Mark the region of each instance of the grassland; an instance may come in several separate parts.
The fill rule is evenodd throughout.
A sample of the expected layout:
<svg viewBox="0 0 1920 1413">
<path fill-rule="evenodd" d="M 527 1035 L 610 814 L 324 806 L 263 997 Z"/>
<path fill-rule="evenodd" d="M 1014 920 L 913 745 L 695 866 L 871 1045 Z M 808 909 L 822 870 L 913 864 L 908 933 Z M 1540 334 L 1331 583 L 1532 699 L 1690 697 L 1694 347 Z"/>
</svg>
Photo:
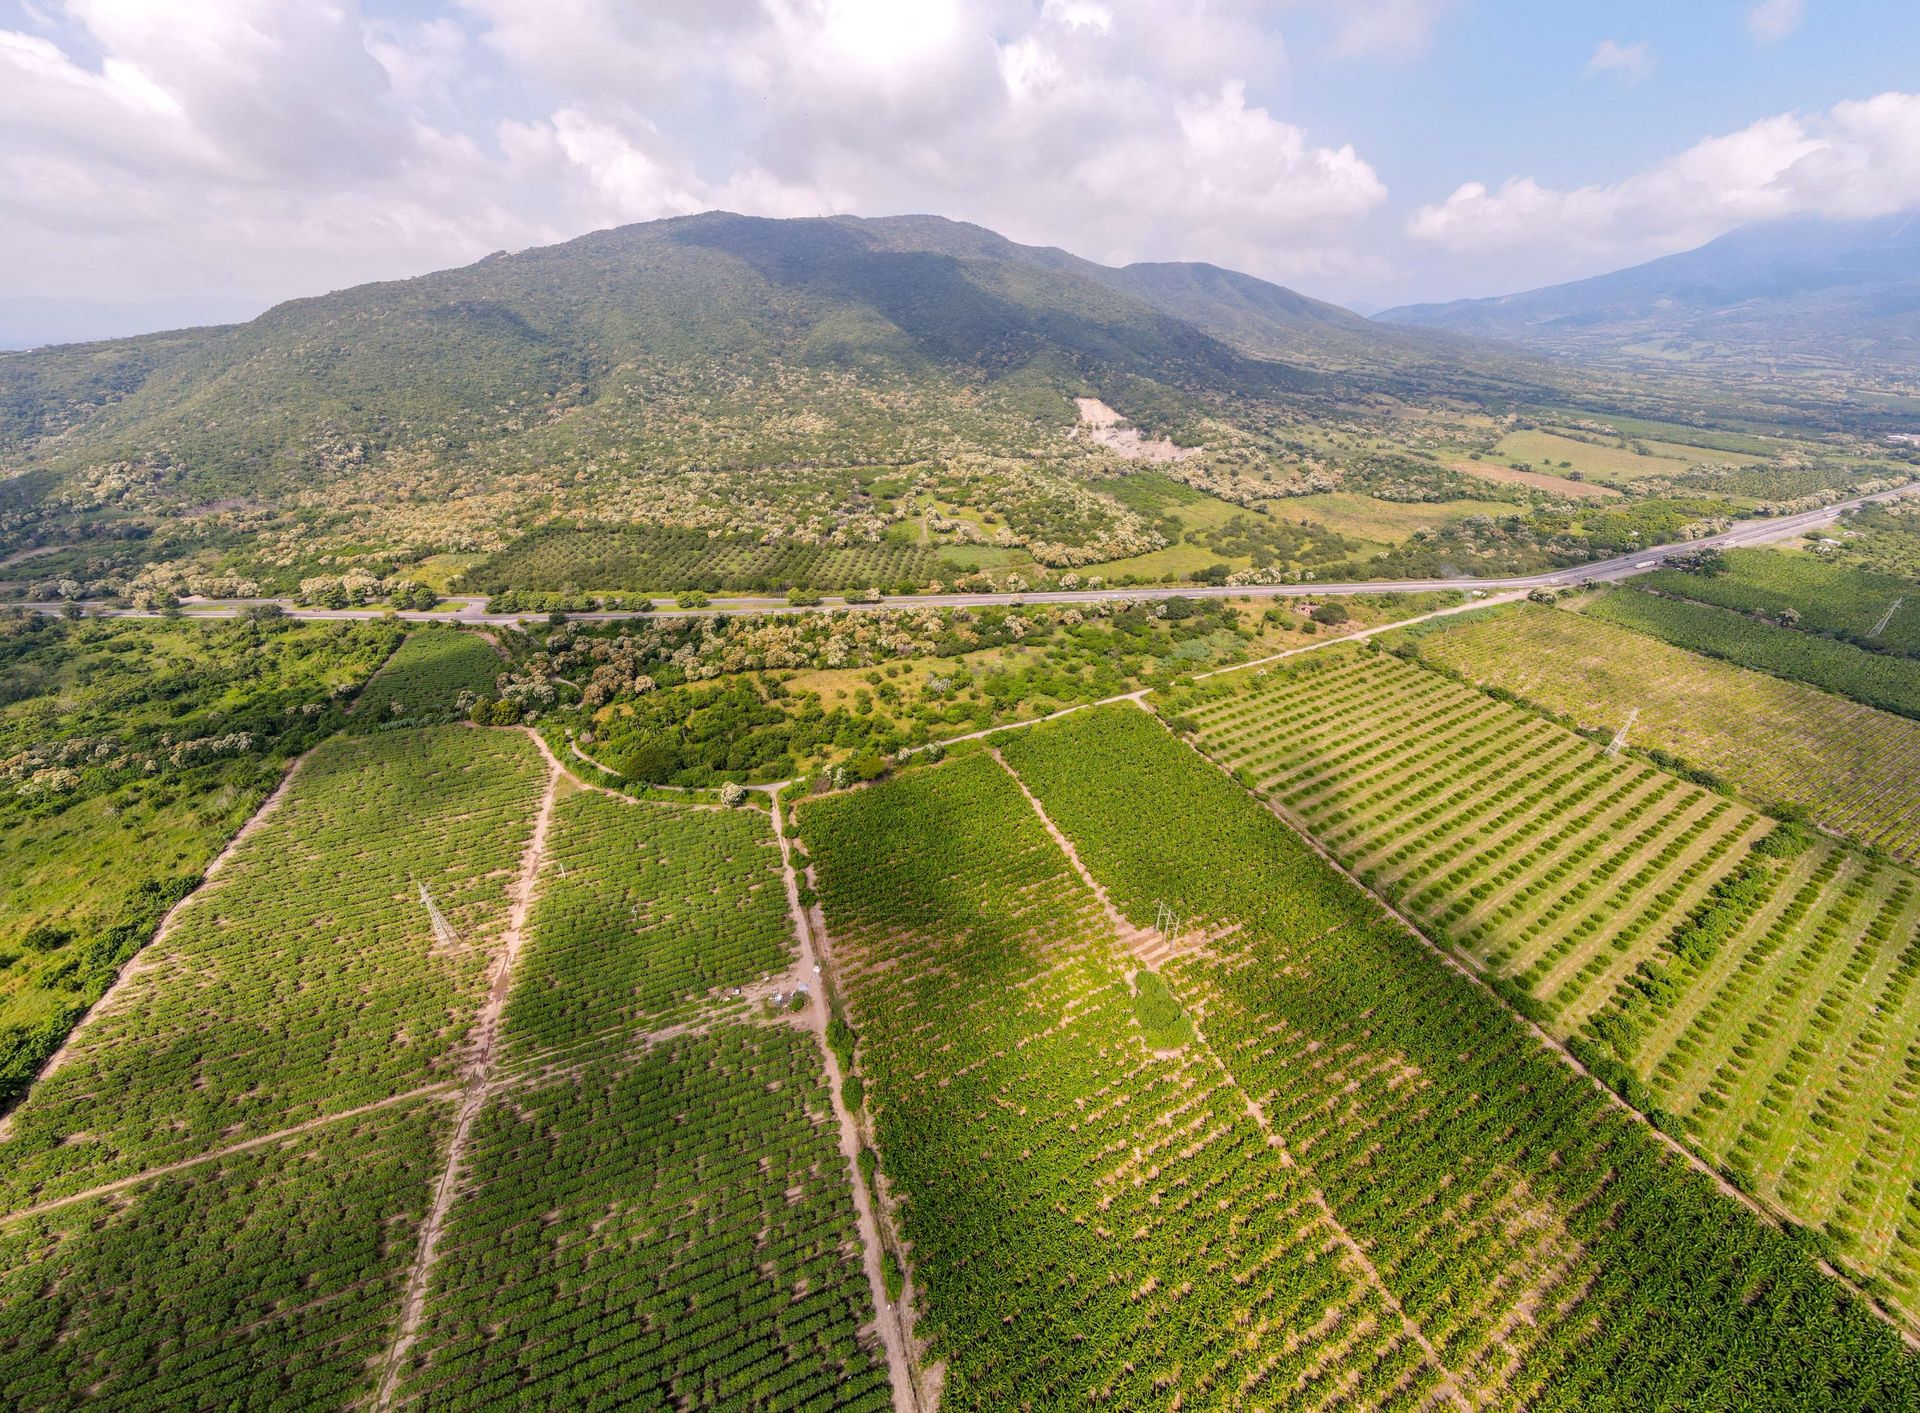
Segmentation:
<svg viewBox="0 0 1920 1413">
<path fill-rule="evenodd" d="M 1604 731 L 1617 730 L 1637 710 L 1630 740 L 1706 768 L 1756 801 L 1801 807 L 1823 826 L 1911 861 L 1920 850 L 1920 724 L 1794 683 L 1699 656 L 1582 614 L 1524 605 L 1508 614 L 1434 632 L 1421 640 L 1421 652 L 1433 661 Z"/>
<path fill-rule="evenodd" d="M 1187 708 L 1207 751 L 1304 823 L 1342 862 L 1432 933 L 1463 949 L 1525 1011 L 1577 1045 L 1632 1099 L 1767 1202 L 1830 1238 L 1834 1255 L 1906 1309 L 1920 1308 L 1920 1212 L 1910 1197 L 1920 1176 L 1920 1002 L 1911 989 L 1920 919 L 1913 873 L 1824 841 L 1810 841 L 1743 806 L 1593 744 L 1536 715 L 1393 656 L 1342 649 L 1287 669 L 1244 678 L 1229 694 Z"/>
<path fill-rule="evenodd" d="M 1515 507 L 1509 502 L 1469 499 L 1438 502 L 1392 502 L 1344 491 L 1317 493 L 1268 503 L 1278 515 L 1304 515 L 1343 535 L 1378 546 L 1397 545 L 1419 530 L 1474 516 L 1499 516 L 1513 513 Z"/>
<path fill-rule="evenodd" d="M 1594 618 L 1654 637 L 1680 648 L 1824 690 L 1891 713 L 1920 719 L 1920 660 L 1869 651 L 1850 643 L 1761 621 L 1730 610 L 1623 588 L 1601 594 L 1581 605 L 1582 611 Z"/>
<path fill-rule="evenodd" d="M 1689 461 L 1662 455 L 1645 455 L 1613 444 L 1601 445 L 1540 430 L 1510 432 L 1497 443 L 1495 453 L 1510 463 L 1527 462 L 1539 469 L 1558 472 L 1577 471 L 1596 480 L 1629 482 L 1651 476 L 1669 476 L 1684 473 Z M 1694 459 L 1705 459 L 1705 453 L 1696 453 Z"/>
<path fill-rule="evenodd" d="M 1365 1249 L 1379 1278 L 1470 1403 L 1576 1407 L 1855 1402 L 1862 1406 L 1912 1397 L 1916 1367 L 1891 1333 L 1840 1296 L 1787 1237 L 1766 1227 L 1665 1151 L 1523 1029 L 1494 997 L 1447 967 L 1310 852 L 1292 832 L 1149 717 L 1127 707 L 1080 715 L 1009 741 L 1007 756 L 1120 908 L 1138 925 L 1166 898 L 1189 920 L 1162 974 L 1194 1013 L 1207 1043 L 1341 1227 Z M 1803 1320 L 1833 1321 L 1834 1343 L 1814 1354 L 1801 1333 Z M 1769 1299 L 1748 1303 L 1743 1293 L 1764 1286 Z"/>
</svg>

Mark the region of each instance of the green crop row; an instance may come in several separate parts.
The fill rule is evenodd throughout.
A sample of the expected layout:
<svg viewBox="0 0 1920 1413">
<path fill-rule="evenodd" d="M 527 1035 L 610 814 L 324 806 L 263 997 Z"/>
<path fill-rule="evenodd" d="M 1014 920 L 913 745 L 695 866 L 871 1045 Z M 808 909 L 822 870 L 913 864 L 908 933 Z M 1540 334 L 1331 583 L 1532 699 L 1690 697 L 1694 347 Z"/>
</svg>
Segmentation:
<svg viewBox="0 0 1920 1413">
<path fill-rule="evenodd" d="M 534 744 L 521 734 L 441 727 L 330 740 L 310 753 L 276 813 L 239 846 L 227 869 L 186 904 L 171 935 L 149 951 L 106 1008 L 80 1032 L 66 1060 L 40 1080 L 16 1110 L 0 1187 L 0 1206 L 70 1191 L 452 1076 L 463 1053 L 545 776 Z M 459 936 L 451 946 L 438 939 L 418 891 L 424 884 Z"/>
<path fill-rule="evenodd" d="M 892 1403 L 885 1365 L 860 1332 L 873 1315 L 859 1253 L 848 1172 L 834 1135 L 821 1057 L 809 1034 L 784 1026 L 723 1026 L 706 1036 L 676 1039 L 631 1058 L 601 1057 L 560 1076 L 504 1090 L 481 1112 L 468 1146 L 463 1190 L 446 1227 L 429 1294 L 428 1314 L 402 1378 L 401 1405 L 424 1409 L 679 1407 L 880 1412 Z"/>
<path fill-rule="evenodd" d="M 812 859 L 876 1126 L 881 1170 L 901 1206 L 923 1336 L 944 1366 L 943 1409 L 996 1410 L 1024 1407 L 1425 1407 L 1444 1379 L 1346 1251 L 1296 1172 L 1278 1160 L 1237 1087 L 1195 1046 L 1157 1055 L 1140 1023 L 1105 916 L 1005 772 L 989 755 L 974 755 L 800 807 L 798 824 Z"/>
<path fill-rule="evenodd" d="M 461 715 L 458 703 L 463 691 L 478 696 L 492 693 L 504 664 L 490 644 L 476 634 L 446 627 L 430 627 L 413 631 L 361 691 L 354 718 L 363 729 L 399 721 L 421 722 L 455 720 Z"/>
<path fill-rule="evenodd" d="M 1633 579 L 1634 586 L 1743 613 L 1776 617 L 1792 613 L 1800 628 L 1842 639 L 1880 651 L 1920 656 L 1920 586 L 1901 577 L 1846 565 L 1808 553 L 1736 549 L 1725 552 L 1713 573 L 1664 568 Z"/>
<path fill-rule="evenodd" d="M 1350 868 L 1434 935 L 1469 952 L 1516 1007 L 1576 1044 L 1613 1087 L 1748 1188 L 1823 1235 L 1831 1253 L 1903 1305 L 1920 1299 L 1920 1210 L 1911 1197 L 1920 1168 L 1920 1006 L 1907 981 L 1920 963 L 1918 881 L 1906 869 L 1851 853 L 1595 745 L 1536 715 L 1394 656 L 1341 649 L 1260 677 L 1187 710 L 1208 753 L 1287 808 Z"/>
<path fill-rule="evenodd" d="M 1524 605 L 1497 617 L 1428 634 L 1417 645 L 1423 657 L 1481 683 L 1509 692 L 1604 733 L 1632 723 L 1630 743 L 1709 770 L 1757 802 L 1801 808 L 1823 825 L 1906 860 L 1920 857 L 1920 724 L 1796 683 L 1701 656 L 1583 614 Z"/>
<path fill-rule="evenodd" d="M 1920 718 L 1920 659 L 1870 651 L 1852 644 L 1789 627 L 1771 625 L 1726 609 L 1617 588 L 1584 607 L 1586 615 L 1648 635 L 1684 649 L 1786 679 L 1807 684 L 1901 716 Z"/>
<path fill-rule="evenodd" d="M 726 991 L 786 969 L 794 952 L 778 853 L 767 817 L 761 810 L 720 810 L 617 799 L 597 792 L 579 792 L 557 805 L 530 935 L 506 1012 L 503 1033 L 512 1057 L 605 1037 L 618 1044 L 632 1022 L 645 1017 L 654 1025 L 703 1001 L 727 1001 Z"/>
<path fill-rule="evenodd" d="M 1471 1399 L 1535 1408 L 1736 1406 L 1854 1408 L 1902 1407 L 1920 1397 L 1920 1363 L 1848 1293 L 1821 1274 L 1795 1239 L 1767 1226 L 1670 1155 L 1523 1029 L 1493 995 L 1452 970 L 1342 879 L 1282 823 L 1153 720 L 1128 708 L 1098 709 L 1022 735 L 1005 752 L 1093 874 L 1129 912 L 1156 893 L 1211 923 L 1204 948 L 1178 954 L 1165 970 L 1171 987 L 1202 1015 L 1208 1042 L 1292 1151 L 1299 1178 L 1313 1184 Z"/>
<path fill-rule="evenodd" d="M 658 526 L 615 529 L 552 528 L 534 531 L 467 572 L 459 587 L 479 592 L 674 591 L 782 591 L 796 586 L 830 591 L 911 588 L 961 573 L 932 549 L 900 542 L 846 547 L 793 544 L 763 545 L 753 536 L 711 537 L 702 531 Z"/>
</svg>

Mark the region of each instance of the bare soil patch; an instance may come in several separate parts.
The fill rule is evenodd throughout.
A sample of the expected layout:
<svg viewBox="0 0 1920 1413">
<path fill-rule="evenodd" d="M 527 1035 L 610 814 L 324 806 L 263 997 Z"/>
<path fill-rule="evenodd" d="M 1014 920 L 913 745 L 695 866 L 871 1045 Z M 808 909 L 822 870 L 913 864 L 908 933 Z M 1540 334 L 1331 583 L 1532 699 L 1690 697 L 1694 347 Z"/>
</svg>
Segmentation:
<svg viewBox="0 0 1920 1413">
<path fill-rule="evenodd" d="M 1113 408 L 1096 398 L 1083 397 L 1075 399 L 1080 415 L 1080 425 L 1068 432 L 1070 437 L 1080 436 L 1123 459 L 1156 462 L 1173 462 L 1195 455 L 1202 448 L 1182 448 L 1169 441 L 1148 439 L 1138 429 L 1133 427 Z"/>
</svg>

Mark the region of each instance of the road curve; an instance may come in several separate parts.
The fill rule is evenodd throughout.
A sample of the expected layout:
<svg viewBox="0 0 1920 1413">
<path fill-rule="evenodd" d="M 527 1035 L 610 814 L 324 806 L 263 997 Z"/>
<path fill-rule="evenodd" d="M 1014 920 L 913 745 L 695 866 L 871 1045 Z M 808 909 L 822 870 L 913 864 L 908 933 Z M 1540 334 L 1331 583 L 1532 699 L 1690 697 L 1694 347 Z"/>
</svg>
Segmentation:
<svg viewBox="0 0 1920 1413">
<path fill-rule="evenodd" d="M 1869 503 L 1893 500 L 1916 491 L 1915 482 L 1889 490 L 1790 515 L 1740 521 L 1724 532 L 1696 540 L 1650 547 L 1636 553 L 1529 576 L 1451 578 L 1233 586 L 1200 585 L 900 596 L 867 605 L 832 601 L 800 608 L 779 599 L 718 598 L 699 609 L 607 610 L 568 613 L 570 620 L 599 621 L 873 610 L 883 608 L 969 608 L 1039 603 L 1134 602 L 1173 598 L 1239 598 L 1324 597 L 1393 592 L 1526 590 L 1622 580 L 1656 565 L 1670 555 L 1710 548 L 1744 547 L 1790 538 L 1837 519 L 1841 513 Z M 391 612 L 381 608 L 329 609 L 297 606 L 281 599 L 187 601 L 186 610 L 190 617 L 234 617 L 255 606 L 277 602 L 289 616 L 304 619 L 378 619 Z M 480 625 L 510 625 L 544 616 L 538 613 L 488 613 L 481 598 L 466 598 L 455 612 L 400 610 L 396 616 L 407 621 Z M 158 611 L 90 607 L 91 616 L 158 617 Z M 37 613 L 61 613 L 67 605 L 60 603 L 29 603 L 21 606 Z"/>
</svg>

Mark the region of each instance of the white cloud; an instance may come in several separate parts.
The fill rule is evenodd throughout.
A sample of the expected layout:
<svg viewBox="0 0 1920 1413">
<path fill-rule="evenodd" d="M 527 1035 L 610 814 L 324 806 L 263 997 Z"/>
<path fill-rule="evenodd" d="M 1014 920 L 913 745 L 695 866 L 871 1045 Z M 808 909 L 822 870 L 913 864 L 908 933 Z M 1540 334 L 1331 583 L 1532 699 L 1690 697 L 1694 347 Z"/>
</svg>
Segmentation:
<svg viewBox="0 0 1920 1413">
<path fill-rule="evenodd" d="M 1527 177 L 1510 178 L 1495 189 L 1474 181 L 1458 187 L 1444 202 L 1419 208 L 1408 226 L 1413 237 L 1456 251 L 1555 251 L 1574 261 L 1638 259 L 1690 247 L 1747 222 L 1807 213 L 1838 217 L 1868 217 L 1920 205 L 1920 94 L 1889 92 L 1870 99 L 1838 103 L 1823 113 L 1772 116 L 1731 134 L 1712 137 L 1619 182 L 1567 190 L 1548 188 Z"/>
<path fill-rule="evenodd" d="M 1439 21 L 1457 6 L 1457 0 L 1310 0 L 1326 11 L 1334 28 L 1328 49 L 1335 56 L 1406 58 L 1426 51 Z"/>
<path fill-rule="evenodd" d="M 1750 30 L 1757 40 L 1770 43 L 1784 39 L 1799 27 L 1804 17 L 1804 0 L 1760 0 L 1747 11 L 1747 22 Z"/>
<path fill-rule="evenodd" d="M 590 125 L 604 140 L 557 149 L 572 169 L 561 178 L 611 210 L 657 214 L 693 201 L 775 213 L 931 210 L 980 221 L 1017 238 L 1063 244 L 1096 258 L 1239 258 L 1272 275 L 1319 267 L 1339 256 L 1342 231 L 1385 199 L 1379 176 L 1350 146 L 1325 144 L 1248 98 L 1249 88 L 1280 73 L 1285 55 L 1259 0 L 942 0 L 910 6 L 887 0 L 765 0 L 765 8 L 629 7 L 570 0 L 572 23 L 598 26 L 560 49 L 550 43 L 544 0 L 466 0 L 486 22 L 485 42 L 517 68 L 569 93 L 570 123 Z M 630 56 L 663 76 L 636 112 Z M 582 49 L 622 58 L 608 65 L 581 59 Z M 614 136 L 646 153 L 645 163 L 628 156 Z"/>
<path fill-rule="evenodd" d="M 1630 82 L 1639 82 L 1650 76 L 1654 67 L 1654 61 L 1649 44 L 1644 41 L 1624 45 L 1611 38 L 1606 38 L 1597 45 L 1587 65 L 1588 74 L 1614 74 Z"/>
</svg>

